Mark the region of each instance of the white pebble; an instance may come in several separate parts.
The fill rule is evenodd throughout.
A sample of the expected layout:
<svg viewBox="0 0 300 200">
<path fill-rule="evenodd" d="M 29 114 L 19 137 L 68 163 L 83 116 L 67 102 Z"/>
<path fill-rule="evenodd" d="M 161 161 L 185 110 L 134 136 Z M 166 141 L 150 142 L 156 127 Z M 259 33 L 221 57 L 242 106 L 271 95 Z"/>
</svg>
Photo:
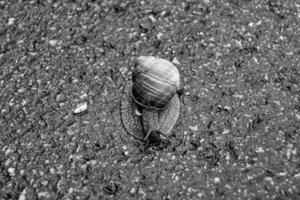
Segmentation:
<svg viewBox="0 0 300 200">
<path fill-rule="evenodd" d="M 172 61 L 172 63 L 176 65 L 180 65 L 180 62 L 179 61 L 175 56 Z"/>
<path fill-rule="evenodd" d="M 78 114 L 83 112 L 87 110 L 87 102 L 82 103 L 78 104 L 75 110 L 74 111 L 75 114 Z"/>
<path fill-rule="evenodd" d="M 18 199 L 19 200 L 26 200 L 26 192 L 27 194 L 26 187 L 21 193 Z"/>
<path fill-rule="evenodd" d="M 132 194 L 136 193 L 136 188 L 131 188 L 130 193 Z"/>
<path fill-rule="evenodd" d="M 255 151 L 257 152 L 255 153 L 263 153 L 264 151 L 265 150 L 261 147 L 257 147 Z"/>
<path fill-rule="evenodd" d="M 135 115 L 140 116 L 142 115 L 142 113 L 138 111 L 137 107 L 135 110 Z"/>
<path fill-rule="evenodd" d="M 52 47 L 53 46 L 57 45 L 58 41 L 56 40 L 50 40 L 49 43 Z"/>
<path fill-rule="evenodd" d="M 242 46 L 242 42 L 238 40 L 235 40 L 236 45 L 240 48 L 244 47 Z"/>
<path fill-rule="evenodd" d="M 39 198 L 43 197 L 47 197 L 45 198 L 49 197 L 49 193 L 47 192 L 39 192 L 38 195 Z"/>
<path fill-rule="evenodd" d="M 8 168 L 8 173 L 9 171 L 10 176 L 15 176 L 15 168 Z"/>
<path fill-rule="evenodd" d="M 293 176 L 298 179 L 300 179 L 300 173 L 296 174 Z"/>
<path fill-rule="evenodd" d="M 156 37 L 157 37 L 157 39 L 161 40 L 163 38 L 163 34 L 160 32 L 159 32 Z"/>
<path fill-rule="evenodd" d="M 220 178 L 219 177 L 215 177 L 214 180 L 215 183 L 220 183 Z"/>
<path fill-rule="evenodd" d="M 197 195 L 200 199 L 201 198 L 204 196 L 204 193 L 197 193 Z"/>
<path fill-rule="evenodd" d="M 194 126 L 189 126 L 189 129 L 192 131 L 198 131 L 198 126 L 196 125 Z"/>
<path fill-rule="evenodd" d="M 230 131 L 231 130 L 225 129 L 224 129 L 222 133 L 223 134 L 228 134 Z"/>
<path fill-rule="evenodd" d="M 8 21 L 8 25 L 10 25 L 14 24 L 15 20 L 15 18 L 9 18 Z"/>
<path fill-rule="evenodd" d="M 54 168 L 50 168 L 50 173 L 53 174 L 55 173 L 55 169 Z"/>
<path fill-rule="evenodd" d="M 81 100 L 86 99 L 88 97 L 87 93 L 83 93 L 80 97 Z"/>
<path fill-rule="evenodd" d="M 298 114 L 296 113 L 295 115 L 298 121 L 299 119 L 300 121 L 300 114 Z"/>
<path fill-rule="evenodd" d="M 150 15 L 149 18 L 151 21 L 152 22 L 156 22 L 156 18 L 152 15 Z"/>
</svg>

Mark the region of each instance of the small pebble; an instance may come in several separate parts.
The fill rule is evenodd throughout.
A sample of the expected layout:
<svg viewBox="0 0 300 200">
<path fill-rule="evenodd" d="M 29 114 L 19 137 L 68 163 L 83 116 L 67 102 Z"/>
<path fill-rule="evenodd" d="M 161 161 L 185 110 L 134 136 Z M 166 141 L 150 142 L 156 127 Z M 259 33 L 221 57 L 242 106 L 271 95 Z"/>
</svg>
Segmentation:
<svg viewBox="0 0 300 200">
<path fill-rule="evenodd" d="M 78 104 L 75 110 L 74 109 L 74 114 L 79 114 L 84 112 L 87 111 L 87 102 L 82 103 Z"/>
<path fill-rule="evenodd" d="M 50 40 L 49 43 L 51 46 L 56 46 L 58 42 L 57 40 Z"/>
<path fill-rule="evenodd" d="M 160 32 L 156 35 L 157 39 L 161 40 L 163 37 L 163 33 Z"/>
<path fill-rule="evenodd" d="M 300 173 L 296 174 L 293 176 L 298 179 L 300 179 Z"/>
<path fill-rule="evenodd" d="M 204 196 L 204 193 L 197 193 L 197 196 L 200 198 Z"/>
<path fill-rule="evenodd" d="M 26 200 L 26 192 L 27 194 L 26 187 L 21 193 L 18 199 L 19 200 Z"/>
<path fill-rule="evenodd" d="M 156 18 L 152 15 L 150 15 L 149 18 L 152 22 L 156 22 Z"/>
<path fill-rule="evenodd" d="M 58 94 L 56 97 L 56 101 L 59 102 L 61 102 L 65 100 L 65 95 L 63 94 Z"/>
<path fill-rule="evenodd" d="M 215 183 L 220 183 L 220 178 L 219 177 L 215 177 L 214 180 Z"/>
<path fill-rule="evenodd" d="M 132 194 L 136 193 L 136 188 L 131 188 L 130 193 Z"/>
<path fill-rule="evenodd" d="M 244 47 L 242 46 L 242 42 L 238 40 L 235 40 L 236 45 L 240 48 Z"/>
<path fill-rule="evenodd" d="M 8 25 L 13 25 L 15 21 L 15 18 L 9 18 L 8 21 Z"/>
<path fill-rule="evenodd" d="M 8 168 L 8 173 L 9 171 L 10 176 L 15 176 L 15 169 L 13 168 Z"/>
<path fill-rule="evenodd" d="M 87 99 L 88 96 L 87 93 L 83 93 L 80 97 L 81 100 Z"/>
<path fill-rule="evenodd" d="M 142 115 L 142 113 L 138 111 L 137 107 L 135 110 L 135 115 L 140 116 Z"/>
<path fill-rule="evenodd" d="M 194 126 L 189 126 L 189 129 L 192 131 L 198 131 L 198 126 L 196 125 Z"/>
<path fill-rule="evenodd" d="M 176 65 L 180 65 L 180 62 L 179 61 L 175 56 L 172 61 L 172 63 Z"/>
</svg>

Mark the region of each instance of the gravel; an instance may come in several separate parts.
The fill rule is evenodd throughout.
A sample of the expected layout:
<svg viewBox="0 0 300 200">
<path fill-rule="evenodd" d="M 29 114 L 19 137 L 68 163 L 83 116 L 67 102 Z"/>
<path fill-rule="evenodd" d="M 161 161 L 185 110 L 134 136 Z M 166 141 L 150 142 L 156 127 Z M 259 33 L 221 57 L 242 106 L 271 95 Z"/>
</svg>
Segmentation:
<svg viewBox="0 0 300 200">
<path fill-rule="evenodd" d="M 300 60 L 300 5 L 298 1 L 265 0 L 143 1 L 128 0 L 120 1 L 95 1 L 89 0 L 77 1 L 34 1 L 0 1 L 0 183 L 0 199 L 91 199 L 296 199 L 300 199 L 300 133 Z M 171 60 L 180 70 L 183 89 L 180 118 L 167 145 L 157 146 L 141 144 L 129 136 L 122 128 L 119 113 L 119 103 L 124 83 L 130 77 L 134 59 L 142 55 L 151 55 Z"/>
</svg>

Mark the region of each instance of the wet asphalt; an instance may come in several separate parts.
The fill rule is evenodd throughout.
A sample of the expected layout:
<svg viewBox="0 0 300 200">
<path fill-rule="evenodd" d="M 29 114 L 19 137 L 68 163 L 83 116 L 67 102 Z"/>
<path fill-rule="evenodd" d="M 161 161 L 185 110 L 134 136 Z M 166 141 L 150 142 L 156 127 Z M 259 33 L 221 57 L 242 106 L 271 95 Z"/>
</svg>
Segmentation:
<svg viewBox="0 0 300 200">
<path fill-rule="evenodd" d="M 37 1 L 4 1 L 0 2 L 0 199 L 34 200 L 41 199 L 189 199 L 300 199 L 300 41 L 300 3 L 296 0 L 285 1 L 277 0 L 255 0 L 153 1 L 149 2 L 132 0 L 118 1 L 94 1 L 90 0 L 76 1 Z M 182 90 L 180 117 L 167 143 L 160 145 L 143 144 L 128 135 L 121 125 L 119 108 L 123 85 L 130 77 L 134 61 L 140 55 L 152 55 L 170 60 L 180 69 Z"/>
</svg>

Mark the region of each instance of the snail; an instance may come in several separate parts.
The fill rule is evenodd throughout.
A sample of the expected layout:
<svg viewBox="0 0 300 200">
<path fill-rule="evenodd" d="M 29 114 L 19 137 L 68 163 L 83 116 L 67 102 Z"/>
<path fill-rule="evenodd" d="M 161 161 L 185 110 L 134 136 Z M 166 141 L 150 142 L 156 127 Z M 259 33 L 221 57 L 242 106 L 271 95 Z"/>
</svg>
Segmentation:
<svg viewBox="0 0 300 200">
<path fill-rule="evenodd" d="M 177 93 L 180 86 L 180 77 L 178 69 L 169 61 L 164 59 L 158 58 L 151 56 L 141 56 L 136 61 L 132 74 L 132 80 L 126 83 L 121 100 L 121 117 L 123 126 L 128 133 L 137 139 L 144 141 L 159 141 L 162 135 L 163 136 L 167 137 L 173 128 L 179 116 L 180 106 L 179 98 Z"/>
</svg>

